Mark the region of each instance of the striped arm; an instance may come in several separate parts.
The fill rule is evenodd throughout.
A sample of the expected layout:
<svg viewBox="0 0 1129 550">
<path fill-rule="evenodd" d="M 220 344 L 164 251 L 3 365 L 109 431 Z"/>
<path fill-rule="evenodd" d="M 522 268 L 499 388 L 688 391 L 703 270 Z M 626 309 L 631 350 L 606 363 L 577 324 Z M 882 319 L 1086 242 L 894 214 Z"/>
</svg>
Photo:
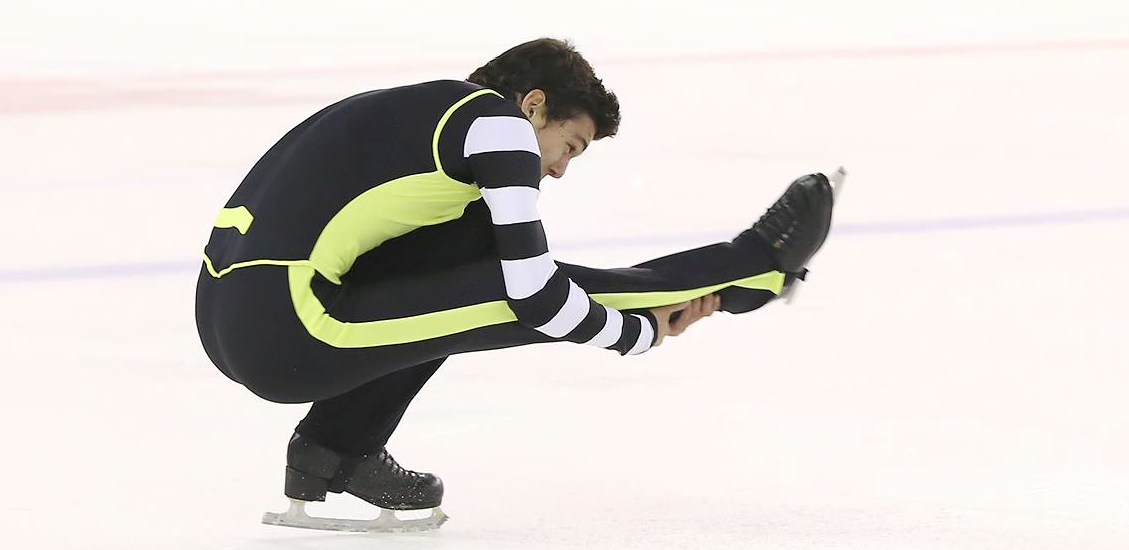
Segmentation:
<svg viewBox="0 0 1129 550">
<path fill-rule="evenodd" d="M 540 154 L 534 130 L 528 120 L 517 114 L 482 115 L 471 123 L 464 144 L 464 154 L 490 213 L 494 228 L 509 305 L 521 323 L 552 337 L 614 350 L 625 356 L 646 352 L 653 344 L 656 328 L 653 316 L 623 313 L 595 302 L 574 282 L 559 271 L 549 252 L 546 237 L 537 208 L 540 174 Z"/>
</svg>

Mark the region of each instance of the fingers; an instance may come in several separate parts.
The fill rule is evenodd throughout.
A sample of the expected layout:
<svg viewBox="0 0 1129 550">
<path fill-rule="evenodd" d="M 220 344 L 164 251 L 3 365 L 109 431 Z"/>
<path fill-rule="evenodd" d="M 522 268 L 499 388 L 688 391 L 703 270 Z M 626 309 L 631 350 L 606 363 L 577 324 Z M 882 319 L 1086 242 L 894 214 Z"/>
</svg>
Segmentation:
<svg viewBox="0 0 1129 550">
<path fill-rule="evenodd" d="M 681 311 L 681 313 L 675 320 L 671 322 L 671 326 L 670 335 L 676 336 L 682 333 L 688 326 L 699 318 L 701 314 L 701 304 L 702 300 L 699 298 L 691 301 L 687 307 Z"/>
<path fill-rule="evenodd" d="M 690 325 L 704 317 L 711 315 L 720 308 L 720 296 L 716 294 L 711 294 L 692 300 L 689 304 L 681 313 L 679 317 L 671 322 L 669 335 L 676 336 L 680 334 Z"/>
<path fill-rule="evenodd" d="M 706 310 L 704 315 L 707 316 L 711 315 L 720 309 L 721 301 L 721 296 L 718 294 L 711 294 L 705 297 L 707 300 L 707 305 Z"/>
<path fill-rule="evenodd" d="M 660 345 L 665 336 L 676 336 L 681 334 L 688 326 L 720 309 L 721 303 L 721 296 L 715 293 L 682 303 L 654 308 L 651 311 L 656 315 L 659 325 L 654 346 Z"/>
</svg>

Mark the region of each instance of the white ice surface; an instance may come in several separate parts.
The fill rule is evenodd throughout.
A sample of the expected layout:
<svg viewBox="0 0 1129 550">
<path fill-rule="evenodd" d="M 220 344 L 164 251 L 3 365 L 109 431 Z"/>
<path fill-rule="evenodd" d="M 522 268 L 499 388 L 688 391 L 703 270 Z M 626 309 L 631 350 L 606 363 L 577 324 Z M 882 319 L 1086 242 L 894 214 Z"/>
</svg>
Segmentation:
<svg viewBox="0 0 1129 550">
<path fill-rule="evenodd" d="M 628 2 L 464 3 L 218 2 L 133 2 L 18 3 L 0 17 L 0 292 L 3 371 L 0 540 L 2 548 L 307 549 L 417 548 L 1103 549 L 1129 549 L 1129 287 L 1129 4 L 1120 1 L 774 2 L 696 2 L 667 7 Z M 305 407 L 262 402 L 211 367 L 196 338 L 192 307 L 198 256 L 217 210 L 253 163 L 285 131 L 323 105 L 358 91 L 437 78 L 458 78 L 514 43 L 545 34 L 572 37 L 623 102 L 623 130 L 574 162 L 565 180 L 546 180 L 540 208 L 558 260 L 619 267 L 730 236 L 750 224 L 795 175 L 846 165 L 851 173 L 833 232 L 795 306 L 771 305 L 752 315 L 712 317 L 643 356 L 628 358 L 578 345 L 534 346 L 452 357 L 418 397 L 389 447 L 403 464 L 443 476 L 450 522 L 438 533 L 373 537 L 287 530 L 258 525 L 262 512 L 286 508 L 281 491 L 285 443 Z M 364 516 L 365 505 L 340 497 L 319 512 Z"/>
</svg>

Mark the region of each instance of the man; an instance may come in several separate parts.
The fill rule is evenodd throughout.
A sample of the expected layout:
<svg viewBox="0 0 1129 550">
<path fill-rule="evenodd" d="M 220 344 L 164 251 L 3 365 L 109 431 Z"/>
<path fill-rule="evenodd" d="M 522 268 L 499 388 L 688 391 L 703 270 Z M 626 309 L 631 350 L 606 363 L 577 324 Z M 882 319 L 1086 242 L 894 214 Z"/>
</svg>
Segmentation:
<svg viewBox="0 0 1129 550">
<path fill-rule="evenodd" d="M 327 107 L 291 130 L 256 163 L 219 215 L 208 242 L 197 290 L 197 324 L 206 353 L 221 371 L 264 399 L 284 403 L 313 402 L 309 413 L 297 426 L 288 446 L 285 492 L 298 506 L 276 523 L 327 528 L 348 528 L 304 516 L 300 503 L 323 500 L 327 492 L 348 492 L 385 510 L 436 508 L 442 500 L 442 483 L 437 476 L 402 469 L 383 447 L 414 396 L 448 356 L 458 353 L 564 340 L 611 349 L 623 355 L 639 355 L 718 309 L 737 314 L 763 306 L 799 277 L 828 234 L 833 190 L 821 173 L 799 178 L 756 224 L 730 241 L 670 255 L 628 268 L 594 269 L 552 260 L 536 207 L 540 179 L 547 175 L 557 178 L 596 140 L 616 134 L 620 118 L 618 101 L 569 43 L 543 38 L 513 48 L 476 70 L 466 81 L 439 81 L 359 94 Z M 417 525 L 405 525 L 382 511 L 381 525 L 351 528 L 432 528 L 442 522 L 441 512 Z"/>
</svg>

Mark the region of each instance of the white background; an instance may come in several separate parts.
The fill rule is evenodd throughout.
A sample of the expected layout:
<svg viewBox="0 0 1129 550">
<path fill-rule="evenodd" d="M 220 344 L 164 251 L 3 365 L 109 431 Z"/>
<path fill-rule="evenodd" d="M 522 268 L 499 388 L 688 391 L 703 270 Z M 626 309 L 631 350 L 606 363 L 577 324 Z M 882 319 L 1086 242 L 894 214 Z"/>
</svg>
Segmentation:
<svg viewBox="0 0 1129 550">
<path fill-rule="evenodd" d="M 642 2 L 198 2 L 112 2 L 6 4 L 0 26 L 0 286 L 3 371 L 0 540 L 6 548 L 334 549 L 433 548 L 1115 549 L 1129 547 L 1128 261 L 1129 221 L 1129 3 L 1113 1 L 697 2 L 674 6 Z M 595 266 L 622 266 L 732 236 L 752 223 L 795 176 L 845 165 L 851 173 L 832 234 L 795 306 L 771 305 L 747 316 L 715 315 L 643 356 L 630 358 L 578 345 L 534 346 L 452 357 L 417 399 L 389 447 L 405 466 L 442 475 L 450 521 L 439 533 L 387 536 L 325 534 L 257 525 L 262 511 L 281 508 L 285 441 L 306 407 L 263 402 L 211 367 L 194 332 L 193 295 L 199 257 L 215 214 L 249 168 L 284 132 L 321 107 L 357 91 L 462 76 L 514 44 L 544 35 L 573 39 L 624 105 L 621 135 L 598 143 L 560 180 L 545 181 L 541 209 L 556 259 Z M 320 513 L 363 516 L 371 512 L 357 499 L 336 497 Z"/>
</svg>

